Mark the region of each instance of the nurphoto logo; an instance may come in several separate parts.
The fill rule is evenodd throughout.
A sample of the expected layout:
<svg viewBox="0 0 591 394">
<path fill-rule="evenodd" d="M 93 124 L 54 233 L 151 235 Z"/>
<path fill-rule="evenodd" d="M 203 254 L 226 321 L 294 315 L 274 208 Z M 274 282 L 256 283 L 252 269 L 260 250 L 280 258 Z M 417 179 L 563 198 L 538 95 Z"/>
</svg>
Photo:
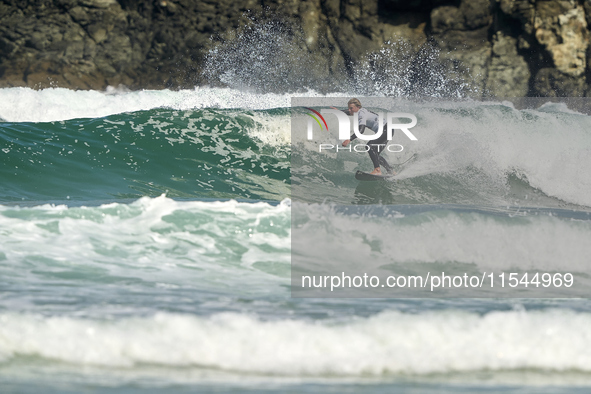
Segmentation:
<svg viewBox="0 0 591 394">
<path fill-rule="evenodd" d="M 359 132 L 358 112 L 353 114 L 353 130 L 357 138 L 366 141 L 371 141 L 380 138 L 385 130 L 387 134 L 387 140 L 392 140 L 394 130 L 401 130 L 410 140 L 415 141 L 419 140 L 408 130 L 417 125 L 417 119 L 415 115 L 408 113 L 394 113 L 388 112 L 385 117 L 383 113 L 378 113 L 379 125 L 378 130 L 375 134 L 365 135 Z M 326 120 L 322 115 L 326 115 L 331 114 L 337 117 L 339 129 L 339 139 L 344 140 L 349 139 L 349 135 L 351 128 L 351 121 L 348 115 L 341 110 L 333 109 L 323 109 L 319 112 L 311 108 L 306 108 L 316 115 L 308 114 L 309 118 L 307 128 L 307 137 L 309 141 L 313 139 L 313 119 L 319 125 L 321 130 L 323 129 L 322 124 L 328 132 L 328 126 Z M 394 120 L 402 118 L 410 119 L 411 123 L 394 123 Z M 384 119 L 386 120 L 386 126 L 384 129 Z"/>
<path fill-rule="evenodd" d="M 325 119 L 324 118 L 319 112 L 311 108 L 306 107 L 304 108 L 311 111 L 316 115 L 310 114 L 306 114 L 312 118 L 312 119 L 308 119 L 308 138 L 310 141 L 313 137 L 312 128 L 313 125 L 311 120 L 314 119 L 320 127 L 321 131 L 322 129 L 322 125 L 319 120 L 318 117 L 321 119 L 326 129 L 327 132 L 328 130 L 328 126 Z"/>
</svg>

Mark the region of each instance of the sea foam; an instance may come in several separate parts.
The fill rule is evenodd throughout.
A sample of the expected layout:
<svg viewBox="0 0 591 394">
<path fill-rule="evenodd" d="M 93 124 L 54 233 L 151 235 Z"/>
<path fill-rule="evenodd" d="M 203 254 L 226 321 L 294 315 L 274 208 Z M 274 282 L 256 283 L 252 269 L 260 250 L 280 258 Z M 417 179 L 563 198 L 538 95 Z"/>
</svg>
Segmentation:
<svg viewBox="0 0 591 394">
<path fill-rule="evenodd" d="M 196 87 L 195 89 L 175 91 L 167 90 L 150 90 L 130 91 L 111 89 L 104 91 L 77 91 L 61 88 L 50 88 L 42 90 L 33 90 L 29 88 L 0 88 L 0 119 L 10 122 L 45 122 L 81 118 L 98 118 L 120 113 L 161 108 L 169 108 L 181 110 L 207 108 L 224 108 L 267 109 L 291 106 L 291 95 L 268 93 L 263 94 L 227 88 Z M 325 97 L 313 90 L 301 95 L 313 97 Z M 340 93 L 335 93 L 328 96 L 345 96 Z"/>
<path fill-rule="evenodd" d="M 534 369 L 548 371 L 576 370 L 590 373 L 591 359 L 588 349 L 591 344 L 588 328 L 591 323 L 591 314 L 565 310 L 521 311 L 500 311 L 478 314 L 451 310 L 414 314 L 388 311 L 366 318 L 358 318 L 348 322 L 326 321 L 283 320 L 265 321 L 253 316 L 235 313 L 218 314 L 207 317 L 162 313 L 146 317 L 125 318 L 118 320 L 94 320 L 69 317 L 10 314 L 0 314 L 0 356 L 5 363 L 17 356 L 30 356 L 83 365 L 98 365 L 117 368 L 147 364 L 167 366 L 192 366 L 253 374 L 268 374 L 286 376 L 384 376 L 392 374 L 417 374 Z"/>
</svg>

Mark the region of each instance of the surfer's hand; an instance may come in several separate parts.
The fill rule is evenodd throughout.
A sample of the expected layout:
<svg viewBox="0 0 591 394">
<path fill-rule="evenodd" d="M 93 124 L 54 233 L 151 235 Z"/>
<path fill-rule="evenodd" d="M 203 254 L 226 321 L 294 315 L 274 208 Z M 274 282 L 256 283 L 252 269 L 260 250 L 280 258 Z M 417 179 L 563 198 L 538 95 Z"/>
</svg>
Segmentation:
<svg viewBox="0 0 591 394">
<path fill-rule="evenodd" d="M 343 147 L 347 147 L 351 141 L 349 140 L 351 139 L 346 139 L 348 140 L 345 140 L 342 144 Z"/>
<path fill-rule="evenodd" d="M 336 110 L 337 110 L 339 109 L 333 106 L 332 106 L 329 108 Z"/>
</svg>

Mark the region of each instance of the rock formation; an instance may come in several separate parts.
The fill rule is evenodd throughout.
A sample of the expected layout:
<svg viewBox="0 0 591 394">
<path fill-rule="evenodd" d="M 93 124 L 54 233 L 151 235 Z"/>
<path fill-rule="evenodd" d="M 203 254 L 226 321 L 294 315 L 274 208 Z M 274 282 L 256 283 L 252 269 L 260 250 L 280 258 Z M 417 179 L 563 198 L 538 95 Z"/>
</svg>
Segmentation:
<svg viewBox="0 0 591 394">
<path fill-rule="evenodd" d="M 0 4 L 0 87 L 23 86 L 38 88 L 56 86 L 77 89 L 98 89 L 122 85 L 131 89 L 152 88 L 186 88 L 204 84 L 245 86 L 253 89 L 295 91 L 304 87 L 327 91 L 345 87 L 368 88 L 367 93 L 429 95 L 429 88 L 453 95 L 512 97 L 533 96 L 584 96 L 588 93 L 590 0 L 265 0 L 162 0 L 150 1 L 128 0 L 2 0 Z"/>
</svg>

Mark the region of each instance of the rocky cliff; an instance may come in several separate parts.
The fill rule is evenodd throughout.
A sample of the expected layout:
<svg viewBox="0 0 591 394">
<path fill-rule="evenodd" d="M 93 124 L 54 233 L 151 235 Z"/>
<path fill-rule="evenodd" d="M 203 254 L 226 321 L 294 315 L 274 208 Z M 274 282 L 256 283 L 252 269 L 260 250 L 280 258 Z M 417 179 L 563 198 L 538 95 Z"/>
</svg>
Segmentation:
<svg viewBox="0 0 591 394">
<path fill-rule="evenodd" d="M 123 85 L 129 88 L 183 88 L 206 84 L 232 85 L 264 90 L 296 90 L 303 87 L 330 90 L 354 86 L 368 93 L 405 94 L 427 94 L 436 90 L 443 95 L 496 96 L 585 96 L 590 92 L 587 82 L 589 50 L 589 24 L 591 20 L 591 1 L 547 0 L 258 0 L 233 1 L 229 0 L 164 0 L 150 1 L 128 0 L 2 0 L 0 4 L 0 87 L 25 86 L 39 88 L 55 86 L 79 89 L 95 89 Z"/>
</svg>

